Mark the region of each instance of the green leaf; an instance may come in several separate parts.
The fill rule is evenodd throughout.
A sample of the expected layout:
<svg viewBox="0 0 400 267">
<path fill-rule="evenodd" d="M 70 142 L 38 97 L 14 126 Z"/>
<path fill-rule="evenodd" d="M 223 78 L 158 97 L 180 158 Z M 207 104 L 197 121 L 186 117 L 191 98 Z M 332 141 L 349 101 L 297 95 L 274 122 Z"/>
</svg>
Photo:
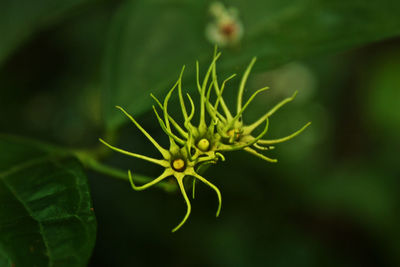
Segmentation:
<svg viewBox="0 0 400 267">
<path fill-rule="evenodd" d="M 372 169 L 363 169 L 359 167 L 356 168 L 350 165 L 346 166 L 338 166 L 336 170 L 330 174 L 324 179 L 317 179 L 311 184 L 307 184 L 307 196 L 310 201 L 310 205 L 324 213 L 338 213 L 347 214 L 357 220 L 364 224 L 369 224 L 373 227 L 380 227 L 387 230 L 397 228 L 398 222 L 396 210 L 397 196 L 397 192 L 396 187 L 397 183 L 397 179 L 385 173 L 379 173 Z"/>
<path fill-rule="evenodd" d="M 368 121 L 367 125 L 373 129 L 374 134 L 380 134 L 382 139 L 387 143 L 390 140 L 392 150 L 395 143 L 400 144 L 399 136 L 400 134 L 400 114 L 399 110 L 400 94 L 400 79 L 399 75 L 400 65 L 400 54 L 397 49 L 393 49 L 380 56 L 376 59 L 376 63 L 372 66 L 368 76 L 364 81 L 363 79 L 361 88 L 367 92 L 365 104 L 367 115 L 370 117 L 365 120 Z"/>
<path fill-rule="evenodd" d="M 209 19 L 207 12 L 209 2 L 197 1 L 132 1 L 123 4 L 114 18 L 113 25 L 108 38 L 108 47 L 104 62 L 103 111 L 108 128 L 114 129 L 126 120 L 113 108 L 116 104 L 122 106 L 135 116 L 151 109 L 149 94 L 153 92 L 159 95 L 165 92 L 177 77 L 182 64 L 191 64 L 183 78 L 191 80 L 186 85 L 194 85 L 194 60 L 199 59 L 204 70 L 212 55 L 213 45 L 206 40 L 205 29 Z M 334 53 L 400 34 L 400 21 L 398 17 L 400 10 L 400 1 L 353 1 L 341 0 L 329 1 L 293 0 L 289 1 L 273 0 L 254 0 L 252 1 L 227 1 L 227 6 L 234 6 L 238 8 L 244 27 L 244 37 L 240 44 L 235 47 L 222 49 L 223 53 L 219 66 L 222 71 L 240 71 L 254 55 L 259 58 L 254 69 L 268 69 L 290 61 L 323 54 Z"/>
<path fill-rule="evenodd" d="M 79 162 L 71 158 L 62 158 L 45 150 L 38 149 L 36 144 L 32 145 L 11 138 L 0 136 L 0 266 L 86 266 L 94 246 L 96 229 L 96 222 L 91 202 L 87 180 Z"/>
<path fill-rule="evenodd" d="M 12 52 L 34 33 L 42 28 L 59 20 L 69 14 L 77 7 L 82 4 L 88 2 L 88 0 L 64 0 L 60 1 L 42 0 L 33 1 L 27 0 L 15 0 L 9 1 L 0 1 L 0 66 L 11 52 Z"/>
<path fill-rule="evenodd" d="M 114 19 L 110 34 L 104 69 L 103 105 L 106 122 L 109 128 L 116 128 L 126 119 L 115 110 L 114 105 L 121 105 L 130 112 L 137 114 L 148 110 L 151 102 L 150 93 L 157 93 L 165 91 L 172 82 L 178 79 L 178 75 L 183 64 L 188 62 L 192 63 L 196 59 L 200 45 L 207 46 L 202 36 L 197 33 L 202 30 L 200 21 L 202 13 L 198 11 L 199 6 L 196 2 L 179 3 L 173 5 L 168 3 L 155 3 L 151 1 L 129 1 L 121 6 Z M 210 57 L 213 52 L 210 50 Z"/>
</svg>

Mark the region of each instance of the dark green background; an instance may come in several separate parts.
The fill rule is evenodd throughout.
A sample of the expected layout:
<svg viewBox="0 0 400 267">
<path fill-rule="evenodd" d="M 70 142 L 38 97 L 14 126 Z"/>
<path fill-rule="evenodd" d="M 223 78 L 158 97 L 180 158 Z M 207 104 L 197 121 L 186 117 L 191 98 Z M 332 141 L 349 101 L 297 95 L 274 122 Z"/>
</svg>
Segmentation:
<svg viewBox="0 0 400 267">
<path fill-rule="evenodd" d="M 187 64 L 183 87 L 194 95 L 194 61 L 199 59 L 203 71 L 211 59 L 213 47 L 204 36 L 204 30 L 210 19 L 207 12 L 210 1 L 144 1 L 68 0 L 56 1 L 2 0 L 0 4 L 0 224 L 0 266 L 59 266 L 85 266 L 90 258 L 88 266 L 400 266 L 400 169 L 399 165 L 400 139 L 400 39 L 399 1 L 291 0 L 224 1 L 228 6 L 237 6 L 244 26 L 244 36 L 237 47 L 221 48 L 222 56 L 218 64 L 221 78 L 233 73 L 241 74 L 253 56 L 258 56 L 246 96 L 267 84 L 272 89 L 258 97 L 247 112 L 246 122 L 254 120 L 282 99 L 299 90 L 298 98 L 271 117 L 268 138 L 282 137 L 298 129 L 308 121 L 313 123 L 304 133 L 266 154 L 280 160 L 277 164 L 266 163 L 241 151 L 226 155 L 228 160 L 210 168 L 204 175 L 221 189 L 224 207 L 219 218 L 214 217 L 217 204 L 215 193 L 199 184 L 191 216 L 183 228 L 172 235 L 170 231 L 184 215 L 185 207 L 181 195 L 156 188 L 141 192 L 134 192 L 128 183 L 85 169 L 79 161 L 51 147 L 11 136 L 22 136 L 69 148 L 95 148 L 99 137 L 113 136 L 113 142 L 131 151 L 157 157 L 155 149 L 113 106 L 120 105 L 126 108 L 166 147 L 167 141 L 151 111 L 151 91 L 161 99 L 176 79 L 182 65 Z M 109 165 L 153 177 L 162 171 L 150 164 L 111 152 L 103 161 Z M 238 84 L 238 78 L 224 91 L 229 103 L 233 104 Z M 33 253 L 29 246 L 35 240 L 48 237 L 51 246 L 38 242 Z M 170 106 L 172 115 L 179 112 L 175 95 Z M 41 192 L 39 206 L 29 200 Z M 80 219 L 79 226 L 67 216 Z M 38 213 L 29 213 L 36 208 Z"/>
</svg>

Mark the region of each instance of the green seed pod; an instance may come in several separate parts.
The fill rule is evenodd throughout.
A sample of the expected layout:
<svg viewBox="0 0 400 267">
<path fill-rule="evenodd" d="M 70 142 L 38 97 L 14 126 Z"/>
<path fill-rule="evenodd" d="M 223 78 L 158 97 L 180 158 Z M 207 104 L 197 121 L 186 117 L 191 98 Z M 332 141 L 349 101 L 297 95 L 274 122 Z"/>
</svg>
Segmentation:
<svg viewBox="0 0 400 267">
<path fill-rule="evenodd" d="M 203 138 L 202 139 L 198 141 L 197 146 L 200 150 L 204 152 L 208 151 L 210 146 L 210 142 L 207 139 Z"/>
</svg>

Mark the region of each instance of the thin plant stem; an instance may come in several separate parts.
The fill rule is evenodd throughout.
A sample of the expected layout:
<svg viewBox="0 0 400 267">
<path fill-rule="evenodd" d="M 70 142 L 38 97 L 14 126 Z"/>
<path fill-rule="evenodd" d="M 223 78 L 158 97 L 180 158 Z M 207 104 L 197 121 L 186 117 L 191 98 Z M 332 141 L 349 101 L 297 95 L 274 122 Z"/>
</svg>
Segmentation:
<svg viewBox="0 0 400 267">
<path fill-rule="evenodd" d="M 78 158 L 86 168 L 113 178 L 124 181 L 129 182 L 129 177 L 126 171 L 115 168 L 107 165 L 91 157 L 90 155 L 81 153 L 79 156 L 77 155 Z M 164 183 L 158 183 L 156 186 L 165 190 L 169 192 L 173 192 L 177 189 L 176 184 L 163 182 Z M 135 174 L 134 177 L 135 182 L 140 183 L 147 183 L 154 179 L 152 178 L 139 174 Z"/>
</svg>

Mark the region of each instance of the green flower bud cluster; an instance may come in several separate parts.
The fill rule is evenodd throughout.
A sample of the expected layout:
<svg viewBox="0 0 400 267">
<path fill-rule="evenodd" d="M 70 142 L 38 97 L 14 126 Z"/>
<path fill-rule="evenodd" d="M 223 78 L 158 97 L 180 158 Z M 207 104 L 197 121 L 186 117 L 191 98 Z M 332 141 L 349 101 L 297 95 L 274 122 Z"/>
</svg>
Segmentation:
<svg viewBox="0 0 400 267">
<path fill-rule="evenodd" d="M 237 75 L 232 75 L 219 84 L 217 76 L 216 63 L 221 54 L 215 51 L 213 59 L 204 77 L 200 83 L 200 71 L 198 62 L 196 62 L 196 74 L 197 90 L 200 96 L 199 124 L 194 125 L 192 120 L 196 112 L 195 105 L 190 95 L 186 93 L 191 108 L 188 112 L 182 90 L 182 78 L 185 66 L 182 70 L 177 81 L 162 102 L 153 95 L 151 95 L 162 112 L 160 116 L 155 106 L 152 107 L 162 129 L 169 138 L 169 148 L 164 148 L 130 115 L 121 107 L 117 106 L 153 144 L 162 156 L 162 160 L 134 153 L 115 147 L 100 139 L 103 144 L 118 152 L 162 166 L 164 170 L 162 174 L 147 184 L 137 186 L 133 181 L 131 171 L 127 171 L 132 188 L 137 191 L 146 189 L 170 177 L 175 178 L 185 201 L 187 208 L 186 214 L 182 220 L 171 232 L 178 230 L 187 220 L 191 211 L 191 204 L 186 192 L 184 184 L 184 177 L 193 177 L 193 199 L 194 197 L 196 179 L 201 181 L 216 192 L 219 204 L 216 215 L 218 217 L 221 209 L 222 201 L 220 190 L 197 172 L 201 166 L 216 163 L 220 160 L 225 161 L 224 153 L 237 150 L 243 150 L 269 162 L 277 162 L 276 158 L 272 159 L 258 152 L 257 150 L 269 150 L 273 148 L 271 145 L 287 141 L 302 132 L 311 123 L 308 123 L 299 130 L 286 137 L 270 140 L 263 139 L 268 130 L 269 122 L 268 118 L 285 104 L 293 100 L 296 94 L 279 103 L 255 122 L 248 125 L 243 122 L 242 117 L 243 113 L 257 94 L 268 89 L 268 87 L 259 89 L 242 105 L 243 94 L 248 77 L 256 59 L 253 59 L 244 73 L 239 86 L 236 114 L 232 114 L 222 96 L 224 89 L 229 81 Z M 176 88 L 178 92 L 179 102 L 184 120 L 182 125 L 168 113 L 168 103 Z M 251 135 L 253 131 L 264 123 L 265 124 L 261 133 L 256 136 Z M 211 91 L 215 93 L 214 102 L 211 101 Z"/>
</svg>

